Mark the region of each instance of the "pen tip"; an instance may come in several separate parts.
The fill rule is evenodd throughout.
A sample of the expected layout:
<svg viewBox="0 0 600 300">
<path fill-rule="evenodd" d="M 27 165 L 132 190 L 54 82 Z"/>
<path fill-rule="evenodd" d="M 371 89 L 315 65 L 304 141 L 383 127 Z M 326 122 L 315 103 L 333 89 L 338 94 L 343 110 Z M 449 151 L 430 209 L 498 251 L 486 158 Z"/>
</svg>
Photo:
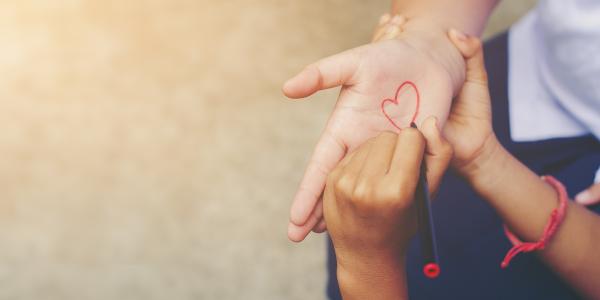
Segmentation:
<svg viewBox="0 0 600 300">
<path fill-rule="evenodd" d="M 440 272 L 440 268 L 438 264 L 434 263 L 430 263 L 426 265 L 425 265 L 423 270 L 426 277 L 430 278 L 431 279 L 436 278 L 439 276 Z"/>
</svg>

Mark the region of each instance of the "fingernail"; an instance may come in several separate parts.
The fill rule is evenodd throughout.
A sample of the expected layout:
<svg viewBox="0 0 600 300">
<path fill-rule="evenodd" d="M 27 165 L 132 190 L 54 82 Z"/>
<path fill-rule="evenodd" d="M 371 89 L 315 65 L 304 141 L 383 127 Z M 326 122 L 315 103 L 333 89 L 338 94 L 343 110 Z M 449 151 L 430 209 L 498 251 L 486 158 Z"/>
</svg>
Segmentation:
<svg viewBox="0 0 600 300">
<path fill-rule="evenodd" d="M 592 198 L 592 194 L 589 191 L 585 190 L 587 191 L 583 191 L 576 195 L 575 200 L 577 202 L 581 204 L 585 204 L 593 200 Z"/>
<path fill-rule="evenodd" d="M 379 24 L 383 24 L 388 22 L 390 19 L 390 14 L 385 14 L 381 16 L 379 20 Z"/>
<path fill-rule="evenodd" d="M 467 37 L 464 33 L 460 31 L 453 28 L 453 29 L 450 30 L 451 34 L 455 36 L 458 40 L 463 41 L 465 41 Z"/>
</svg>

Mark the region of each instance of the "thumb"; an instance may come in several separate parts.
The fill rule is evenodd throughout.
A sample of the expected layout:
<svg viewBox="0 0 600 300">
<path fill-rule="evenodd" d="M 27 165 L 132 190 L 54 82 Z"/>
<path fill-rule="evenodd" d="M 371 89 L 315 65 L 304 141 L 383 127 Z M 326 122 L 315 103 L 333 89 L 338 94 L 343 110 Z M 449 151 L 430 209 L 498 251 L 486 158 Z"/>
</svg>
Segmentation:
<svg viewBox="0 0 600 300">
<path fill-rule="evenodd" d="M 361 51 L 359 47 L 322 59 L 308 66 L 298 74 L 287 81 L 283 87 L 283 92 L 287 97 L 296 99 L 307 97 L 320 90 L 326 89 L 342 85 L 350 85 L 354 84 L 353 77 L 357 69 L 359 62 L 359 56 Z"/>
<path fill-rule="evenodd" d="M 600 203 L 600 183 L 596 183 L 587 189 L 583 191 L 576 195 L 575 200 L 577 203 L 588 206 Z"/>
<path fill-rule="evenodd" d="M 469 36 L 455 29 L 451 29 L 448 34 L 451 41 L 464 57 L 466 62 L 466 81 L 469 82 L 478 83 L 487 86 L 487 73 L 485 68 L 482 44 L 478 38 L 471 36 Z"/>
<path fill-rule="evenodd" d="M 437 191 L 442 178 L 449 165 L 453 155 L 453 149 L 450 143 L 443 137 L 437 124 L 437 119 L 434 117 L 428 117 L 421 125 L 421 131 L 426 140 L 426 146 L 424 158 L 427 168 L 427 179 L 429 186 L 431 195 L 435 195 Z"/>
<path fill-rule="evenodd" d="M 456 30 L 451 29 L 448 34 L 450 39 L 465 58 L 466 70 L 466 78 L 464 83 L 451 108 L 451 114 L 450 118 L 459 119 L 470 119 L 485 120 L 491 123 L 491 108 L 489 92 L 482 45 L 480 41 L 475 37 L 468 36 Z"/>
</svg>

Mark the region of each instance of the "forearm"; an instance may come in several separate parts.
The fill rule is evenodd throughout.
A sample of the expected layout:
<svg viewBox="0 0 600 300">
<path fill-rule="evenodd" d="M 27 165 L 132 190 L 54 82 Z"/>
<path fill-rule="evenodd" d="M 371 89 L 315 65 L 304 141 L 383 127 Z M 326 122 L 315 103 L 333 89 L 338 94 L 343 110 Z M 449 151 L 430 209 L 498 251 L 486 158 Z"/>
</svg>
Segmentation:
<svg viewBox="0 0 600 300">
<path fill-rule="evenodd" d="M 357 299 L 408 299 L 407 293 L 405 269 L 405 258 L 402 254 L 388 258 L 381 256 L 375 256 L 365 262 L 354 261 L 350 263 L 338 259 L 337 275 L 340 291 L 344 299 L 348 300 Z"/>
<path fill-rule="evenodd" d="M 392 13 L 403 15 L 410 19 L 413 18 L 422 18 L 439 25 L 445 29 L 454 28 L 470 34 L 478 36 L 482 33 L 488 18 L 496 4 L 500 1 L 498 0 L 417 0 L 392 0 Z"/>
<path fill-rule="evenodd" d="M 535 241 L 539 240 L 548 221 L 551 213 L 558 205 L 558 196 L 554 188 L 543 181 L 539 177 L 506 151 L 501 145 L 497 144 L 483 157 L 488 157 L 476 166 L 472 166 L 466 176 L 476 191 L 486 199 L 495 209 L 510 229 L 524 241 Z M 583 293 L 594 298 L 600 297 L 600 286 L 596 283 L 600 282 L 600 256 L 596 254 L 600 246 L 600 217 L 578 205 L 569 202 L 564 221 L 545 249 L 540 252 L 540 257 L 552 268 L 574 287 Z"/>
</svg>

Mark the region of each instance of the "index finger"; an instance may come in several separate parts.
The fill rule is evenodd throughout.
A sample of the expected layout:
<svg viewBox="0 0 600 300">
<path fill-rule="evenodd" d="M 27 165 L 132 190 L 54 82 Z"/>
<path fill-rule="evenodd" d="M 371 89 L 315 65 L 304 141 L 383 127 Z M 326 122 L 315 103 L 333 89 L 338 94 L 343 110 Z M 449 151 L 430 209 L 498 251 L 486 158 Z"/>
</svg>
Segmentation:
<svg viewBox="0 0 600 300">
<path fill-rule="evenodd" d="M 388 174 L 391 176 L 398 177 L 399 182 L 412 177 L 416 179 L 419 175 L 421 163 L 423 158 L 426 142 L 425 138 L 419 130 L 414 128 L 405 128 L 400 131 L 398 135 L 397 142 L 393 157 Z M 414 180 L 414 186 L 415 188 L 418 180 Z"/>
</svg>

